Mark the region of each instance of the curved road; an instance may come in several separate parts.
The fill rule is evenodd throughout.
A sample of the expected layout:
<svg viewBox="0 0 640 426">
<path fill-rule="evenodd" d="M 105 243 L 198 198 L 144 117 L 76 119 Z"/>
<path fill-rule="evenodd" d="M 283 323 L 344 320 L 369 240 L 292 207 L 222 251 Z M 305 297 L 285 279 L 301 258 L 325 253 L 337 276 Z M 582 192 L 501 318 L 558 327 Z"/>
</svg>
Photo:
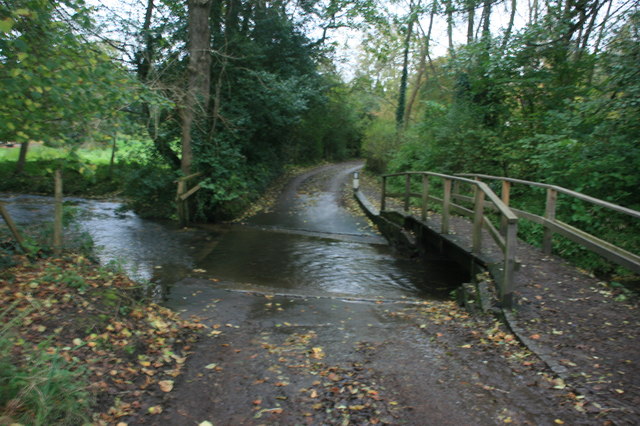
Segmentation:
<svg viewBox="0 0 640 426">
<path fill-rule="evenodd" d="M 163 397 L 164 413 L 139 419 L 147 423 L 167 425 L 196 425 L 206 420 L 216 425 L 263 424 L 353 424 L 470 425 L 511 423 L 550 424 L 562 415 L 553 391 L 540 386 L 537 372 L 521 368 L 497 347 L 481 342 L 483 327 L 497 327 L 490 319 L 473 320 L 449 301 L 428 298 L 420 286 L 441 284 L 448 278 L 434 265 L 422 265 L 397 257 L 361 219 L 350 215 L 341 202 L 341 192 L 358 163 L 319 167 L 292 180 L 282 193 L 273 211 L 250 218 L 246 226 L 233 226 L 199 265 L 196 274 L 174 285 L 168 305 L 188 316 L 197 313 L 210 328 L 194 349 L 181 375 L 176 378 L 174 390 Z"/>
</svg>

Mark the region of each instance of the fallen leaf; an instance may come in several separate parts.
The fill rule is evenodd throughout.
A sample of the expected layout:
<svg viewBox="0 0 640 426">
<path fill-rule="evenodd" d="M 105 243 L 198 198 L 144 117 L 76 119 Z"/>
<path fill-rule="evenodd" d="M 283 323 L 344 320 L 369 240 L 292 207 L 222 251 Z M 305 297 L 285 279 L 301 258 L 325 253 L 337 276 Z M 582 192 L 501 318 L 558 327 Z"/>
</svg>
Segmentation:
<svg viewBox="0 0 640 426">
<path fill-rule="evenodd" d="M 320 347 L 314 347 L 313 349 L 312 347 L 312 352 L 311 357 L 315 359 L 320 359 L 324 358 L 325 355 L 322 348 Z"/>
<path fill-rule="evenodd" d="M 159 414 L 163 412 L 162 406 L 158 405 L 157 406 L 153 406 L 148 408 L 148 412 L 153 415 Z"/>
<path fill-rule="evenodd" d="M 169 392 L 173 389 L 174 381 L 172 380 L 161 380 L 163 381 L 159 381 L 158 384 L 163 392 Z"/>
<path fill-rule="evenodd" d="M 203 368 L 208 369 L 213 369 L 217 367 L 217 364 L 216 363 L 212 363 L 207 365 Z"/>
</svg>

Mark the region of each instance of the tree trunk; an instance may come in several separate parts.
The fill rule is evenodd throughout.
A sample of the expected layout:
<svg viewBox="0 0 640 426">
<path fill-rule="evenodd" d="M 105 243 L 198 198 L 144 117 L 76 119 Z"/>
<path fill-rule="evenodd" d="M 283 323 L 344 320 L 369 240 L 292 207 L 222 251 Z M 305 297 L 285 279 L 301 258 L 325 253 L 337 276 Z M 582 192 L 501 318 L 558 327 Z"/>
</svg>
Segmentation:
<svg viewBox="0 0 640 426">
<path fill-rule="evenodd" d="M 27 154 L 29 145 L 29 141 L 24 141 L 26 142 L 22 142 L 21 146 L 18 160 L 16 164 L 15 174 L 23 174 L 25 169 L 26 161 Z"/>
<path fill-rule="evenodd" d="M 113 138 L 112 143 L 112 147 L 110 161 L 108 174 L 109 178 L 112 178 L 113 174 L 113 170 L 115 161 L 117 146 L 117 135 L 114 135 Z"/>
<path fill-rule="evenodd" d="M 449 54 L 453 56 L 453 39 L 452 35 L 453 31 L 453 7 L 452 0 L 446 0 L 445 2 L 446 14 L 447 28 L 448 44 Z"/>
<path fill-rule="evenodd" d="M 431 13 L 430 14 L 430 18 L 429 25 L 421 53 L 420 64 L 413 89 L 406 107 L 405 114 L 405 130 L 411 118 L 412 109 L 420 89 L 422 86 L 423 77 L 426 73 L 426 61 L 428 57 L 430 61 L 430 41 L 435 17 L 437 10 L 437 0 L 433 0 Z"/>
<path fill-rule="evenodd" d="M 406 100 L 406 95 L 408 75 L 408 62 L 411 38 L 412 34 L 414 19 L 413 12 L 408 25 L 408 27 L 405 42 L 403 62 L 403 66 L 400 85 L 397 109 L 396 112 L 396 126 L 398 130 L 402 129 L 404 121 L 404 116 Z"/>
<path fill-rule="evenodd" d="M 468 22 L 467 27 L 467 44 L 473 43 L 474 37 L 474 32 L 475 10 L 475 0 L 468 0 L 467 7 Z"/>
<path fill-rule="evenodd" d="M 151 79 L 150 75 L 154 59 L 155 41 L 151 32 L 151 28 L 153 13 L 155 7 L 154 0 L 147 0 L 145 12 L 145 16 L 141 33 L 143 41 L 143 45 L 136 54 L 136 70 L 138 77 L 141 82 L 146 83 Z M 152 111 L 148 103 L 142 103 L 143 114 L 147 122 L 147 131 L 158 153 L 175 169 L 180 168 L 180 159 L 174 152 L 169 145 L 169 141 L 163 138 L 158 135 L 158 124 L 159 120 L 157 111 Z"/>
<path fill-rule="evenodd" d="M 142 33 L 144 40 L 144 49 L 140 52 L 138 52 L 137 65 L 137 71 L 139 79 L 143 82 L 146 82 L 151 68 L 151 63 L 153 56 L 153 38 L 150 31 L 152 17 L 154 6 L 154 0 L 148 0 L 145 15 L 145 19 L 143 24 Z"/>
<path fill-rule="evenodd" d="M 511 11 L 509 20 L 507 28 L 505 32 L 501 48 L 502 52 L 505 52 L 508 46 L 513 28 L 514 24 L 515 17 L 517 5 L 517 0 L 511 0 Z"/>
<path fill-rule="evenodd" d="M 209 99 L 210 85 L 210 72 L 211 62 L 209 17 L 212 0 L 189 0 L 188 7 L 189 23 L 188 21 L 189 47 L 188 86 L 183 108 L 181 109 L 182 129 L 182 138 L 181 143 L 182 149 L 181 170 L 185 176 L 191 174 L 191 167 L 193 162 L 192 139 L 191 134 L 196 111 L 205 111 Z"/>
<path fill-rule="evenodd" d="M 483 21 L 482 34 L 482 42 L 485 43 L 485 49 L 489 48 L 490 38 L 490 31 L 491 9 L 491 0 L 484 0 L 482 20 Z"/>
</svg>

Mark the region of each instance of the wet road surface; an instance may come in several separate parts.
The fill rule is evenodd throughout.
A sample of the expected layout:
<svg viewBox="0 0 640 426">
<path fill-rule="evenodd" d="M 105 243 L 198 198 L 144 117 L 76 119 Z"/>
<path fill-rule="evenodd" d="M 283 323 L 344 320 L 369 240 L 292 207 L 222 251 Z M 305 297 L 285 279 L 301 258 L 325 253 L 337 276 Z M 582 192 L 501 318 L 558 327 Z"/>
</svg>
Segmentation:
<svg viewBox="0 0 640 426">
<path fill-rule="evenodd" d="M 341 203 L 340 192 L 358 163 L 322 167 L 295 179 L 283 192 L 274 209 L 248 220 L 245 226 L 227 232 L 210 254 L 198 263 L 202 276 L 192 275 L 172 287 L 168 305 L 187 316 L 198 315 L 210 328 L 207 336 L 195 348 L 175 388 L 163 401 L 163 414 L 138 420 L 158 424 L 186 425 L 208 421 L 217 425 L 260 424 L 365 424 L 462 425 L 517 423 L 524 424 L 553 423 L 557 415 L 553 400 L 532 383 L 531 375 L 514 373 L 507 361 L 492 354 L 466 352 L 458 337 L 421 313 L 420 308 L 444 315 L 444 321 L 454 323 L 452 315 L 467 318 L 453 303 L 433 296 L 428 287 L 443 287 L 459 277 L 447 262 L 445 268 L 396 257 L 362 218 L 351 216 Z M 462 324 L 452 332 L 469 333 Z"/>
</svg>

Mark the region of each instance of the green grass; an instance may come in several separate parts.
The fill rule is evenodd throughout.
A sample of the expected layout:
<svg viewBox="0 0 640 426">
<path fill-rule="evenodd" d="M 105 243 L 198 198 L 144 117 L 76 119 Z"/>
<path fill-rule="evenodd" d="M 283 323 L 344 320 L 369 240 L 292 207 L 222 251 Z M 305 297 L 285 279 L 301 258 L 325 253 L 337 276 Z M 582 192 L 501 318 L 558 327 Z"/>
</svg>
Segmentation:
<svg viewBox="0 0 640 426">
<path fill-rule="evenodd" d="M 64 195 L 103 196 L 122 191 L 126 185 L 127 176 L 139 168 L 141 164 L 153 164 L 152 158 L 151 141 L 128 138 L 118 138 L 114 165 L 110 167 L 112 151 L 111 144 L 86 144 L 73 150 L 69 146 L 53 147 L 38 143 L 30 143 L 24 173 L 19 175 L 14 174 L 20 148 L 19 144 L 10 148 L 4 147 L 0 148 L 0 192 L 7 192 L 53 194 L 53 174 L 56 169 L 63 169 Z"/>
<path fill-rule="evenodd" d="M 0 328 L 0 424 L 51 425 L 75 425 L 87 423 L 91 417 L 91 395 L 87 389 L 88 383 L 82 371 L 56 354 L 48 354 L 42 347 L 34 348 L 24 346 L 21 351 L 11 350 L 22 344 L 11 336 L 11 328 L 29 312 L 23 312 L 14 319 Z M 0 320 L 16 307 L 13 305 L 0 314 Z"/>
<path fill-rule="evenodd" d="M 128 138 L 122 138 L 117 140 L 116 147 L 116 162 L 127 162 L 131 160 L 141 161 L 145 161 L 149 160 L 148 152 L 152 142 L 148 140 L 140 140 Z M 96 165 L 106 165 L 110 163 L 112 151 L 111 143 L 105 144 L 86 144 L 81 147 L 76 149 L 75 152 L 80 162 Z M 68 158 L 72 151 L 71 147 L 53 147 L 37 142 L 33 142 L 29 144 L 27 160 L 35 162 L 40 161 L 62 160 Z M 14 163 L 19 159 L 20 145 L 16 145 L 12 147 L 0 147 L 0 162 Z"/>
</svg>

